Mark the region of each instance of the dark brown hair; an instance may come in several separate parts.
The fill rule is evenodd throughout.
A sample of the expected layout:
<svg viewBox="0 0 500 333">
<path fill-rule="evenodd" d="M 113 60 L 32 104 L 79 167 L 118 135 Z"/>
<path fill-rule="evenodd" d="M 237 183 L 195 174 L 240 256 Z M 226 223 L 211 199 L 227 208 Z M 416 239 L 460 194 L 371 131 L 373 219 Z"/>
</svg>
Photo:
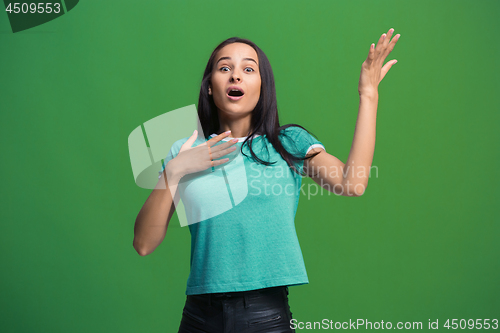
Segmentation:
<svg viewBox="0 0 500 333">
<path fill-rule="evenodd" d="M 296 163 L 316 156 L 319 152 L 315 153 L 308 157 L 302 157 L 294 155 L 287 151 L 283 146 L 279 138 L 280 133 L 286 136 L 285 132 L 281 133 L 284 129 L 294 126 L 301 128 L 311 134 L 312 134 L 303 127 L 296 124 L 291 124 L 280 126 L 278 114 L 277 102 L 275 84 L 273 72 L 269 61 L 267 57 L 264 53 L 256 44 L 249 40 L 236 37 L 232 37 L 224 41 L 217 46 L 212 53 L 205 69 L 201 85 L 198 106 L 198 116 L 204 133 L 207 140 L 211 133 L 218 133 L 220 132 L 217 108 L 213 100 L 212 96 L 208 94 L 208 89 L 217 54 L 219 50 L 229 44 L 236 43 L 244 43 L 251 46 L 257 52 L 259 63 L 259 70 L 261 77 L 261 88 L 259 101 L 252 112 L 251 129 L 252 131 L 245 140 L 242 147 L 247 144 L 253 158 L 257 161 L 262 164 L 268 165 L 276 163 L 264 161 L 257 157 L 252 148 L 252 142 L 251 138 L 255 134 L 265 135 L 274 148 L 294 171 L 305 177 L 305 173 L 296 168 Z M 245 156 L 248 156 L 242 151 Z"/>
</svg>

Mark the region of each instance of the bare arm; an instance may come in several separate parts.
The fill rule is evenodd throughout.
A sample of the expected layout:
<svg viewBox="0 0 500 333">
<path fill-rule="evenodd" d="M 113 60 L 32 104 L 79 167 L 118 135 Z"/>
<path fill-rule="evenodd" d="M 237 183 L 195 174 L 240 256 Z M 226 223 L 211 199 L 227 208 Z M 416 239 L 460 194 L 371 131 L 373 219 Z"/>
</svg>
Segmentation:
<svg viewBox="0 0 500 333">
<path fill-rule="evenodd" d="M 180 179 L 185 175 L 204 170 L 210 167 L 217 166 L 227 162 L 228 158 L 215 160 L 237 149 L 233 145 L 238 141 L 237 138 L 222 144 L 214 146 L 218 142 L 229 135 L 230 131 L 225 132 L 195 147 L 191 147 L 197 138 L 197 131 L 195 130 L 193 134 L 182 146 L 177 156 L 169 161 L 157 184 L 141 209 L 136 219 L 134 230 L 134 237 L 133 244 L 134 248 L 141 256 L 145 256 L 153 252 L 164 240 L 169 223 L 179 199 L 179 194 L 177 190 Z"/>
<path fill-rule="evenodd" d="M 374 154 L 376 130 L 376 118 L 378 102 L 378 86 L 389 70 L 397 61 L 392 60 L 383 65 L 386 57 L 393 49 L 400 36 L 399 34 L 392 38 L 395 29 L 390 29 L 387 34 L 383 33 L 376 46 L 372 43 L 367 59 L 363 62 L 358 87 L 360 102 L 354 136 L 351 148 L 346 165 L 334 156 L 322 151 L 313 158 L 304 162 L 304 166 L 309 176 L 317 183 L 331 192 L 346 196 L 360 196 L 365 192 L 367 185 Z M 319 149 L 312 149 L 311 154 Z"/>
<path fill-rule="evenodd" d="M 319 154 L 304 163 L 309 176 L 320 186 L 334 193 L 344 196 L 359 196 L 363 194 L 367 186 L 371 166 L 374 154 L 375 142 L 376 116 L 378 97 L 377 95 L 369 96 L 362 95 L 360 98 L 360 103 L 353 141 L 346 165 L 334 156 L 319 148 L 312 149 L 309 155 L 316 151 L 321 150 Z"/>
<path fill-rule="evenodd" d="M 175 172 L 175 164 L 172 159 L 167 165 L 158 182 L 141 209 L 136 219 L 134 230 L 134 234 L 133 247 L 141 256 L 145 256 L 153 252 L 162 242 L 165 237 L 170 220 L 175 210 L 175 205 L 172 195 L 178 197 L 177 188 L 180 179 L 179 174 Z"/>
</svg>

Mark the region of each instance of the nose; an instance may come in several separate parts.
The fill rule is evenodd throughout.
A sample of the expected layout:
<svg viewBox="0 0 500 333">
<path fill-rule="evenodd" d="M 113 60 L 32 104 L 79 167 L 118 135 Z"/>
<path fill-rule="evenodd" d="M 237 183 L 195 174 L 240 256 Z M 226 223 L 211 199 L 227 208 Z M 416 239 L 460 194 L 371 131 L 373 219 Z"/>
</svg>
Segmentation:
<svg viewBox="0 0 500 333">
<path fill-rule="evenodd" d="M 231 74 L 230 82 L 240 82 L 241 80 L 241 76 L 236 72 L 238 71 L 233 71 L 232 76 Z"/>
</svg>

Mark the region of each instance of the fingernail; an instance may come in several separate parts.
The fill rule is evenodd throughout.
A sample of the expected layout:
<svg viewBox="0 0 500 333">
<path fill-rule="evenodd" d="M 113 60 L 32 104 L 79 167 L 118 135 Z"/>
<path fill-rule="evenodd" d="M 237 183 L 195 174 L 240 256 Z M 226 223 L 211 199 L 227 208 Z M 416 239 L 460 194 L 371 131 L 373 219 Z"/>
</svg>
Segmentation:
<svg viewBox="0 0 500 333">
<path fill-rule="evenodd" d="M 396 64 L 397 63 L 397 59 L 396 62 L 395 60 L 393 64 Z"/>
<path fill-rule="evenodd" d="M 235 138 L 230 141 L 234 142 L 238 142 L 238 140 L 239 139 Z"/>
<path fill-rule="evenodd" d="M 230 130 L 229 130 L 224 133 L 227 134 L 228 134 L 232 131 Z"/>
</svg>

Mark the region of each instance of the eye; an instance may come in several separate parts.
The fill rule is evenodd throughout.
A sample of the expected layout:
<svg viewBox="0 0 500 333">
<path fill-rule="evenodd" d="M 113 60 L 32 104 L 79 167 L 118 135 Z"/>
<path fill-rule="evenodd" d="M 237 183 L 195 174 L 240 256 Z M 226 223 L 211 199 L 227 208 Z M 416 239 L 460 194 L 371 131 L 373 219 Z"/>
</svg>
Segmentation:
<svg viewBox="0 0 500 333">
<path fill-rule="evenodd" d="M 250 70 L 247 72 L 252 72 L 255 70 L 252 68 L 249 67 L 245 68 L 245 71 Z"/>
<path fill-rule="evenodd" d="M 218 70 L 223 71 L 229 71 L 229 67 L 225 66 L 222 67 Z"/>
</svg>

